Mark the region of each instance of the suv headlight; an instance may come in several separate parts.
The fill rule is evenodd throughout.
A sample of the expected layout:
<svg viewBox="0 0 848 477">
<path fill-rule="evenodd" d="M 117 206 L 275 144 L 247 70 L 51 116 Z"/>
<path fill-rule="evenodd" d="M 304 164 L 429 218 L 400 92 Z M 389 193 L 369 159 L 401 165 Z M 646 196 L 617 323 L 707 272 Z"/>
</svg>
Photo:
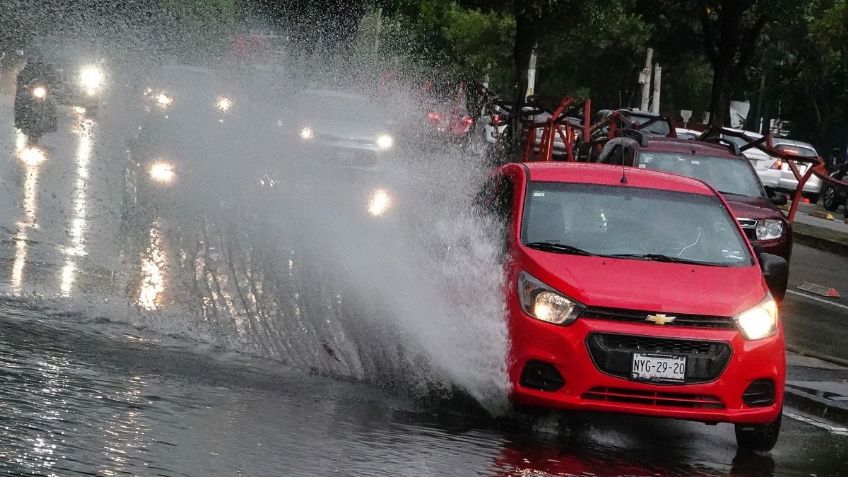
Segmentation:
<svg viewBox="0 0 848 477">
<path fill-rule="evenodd" d="M 566 325 L 573 323 L 585 307 L 581 304 L 546 285 L 528 273 L 522 272 L 518 281 L 518 291 L 521 304 L 525 313 L 539 320 L 551 323 Z"/>
<path fill-rule="evenodd" d="M 776 239 L 782 236 L 784 229 L 783 224 L 781 220 L 767 219 L 763 220 L 758 220 L 755 231 L 757 240 L 771 240 Z"/>
<path fill-rule="evenodd" d="M 734 320 L 742 333 L 746 340 L 757 340 L 767 338 L 776 334 L 778 325 L 778 308 L 777 304 L 769 292 L 762 301 L 753 307 L 735 316 Z"/>
</svg>

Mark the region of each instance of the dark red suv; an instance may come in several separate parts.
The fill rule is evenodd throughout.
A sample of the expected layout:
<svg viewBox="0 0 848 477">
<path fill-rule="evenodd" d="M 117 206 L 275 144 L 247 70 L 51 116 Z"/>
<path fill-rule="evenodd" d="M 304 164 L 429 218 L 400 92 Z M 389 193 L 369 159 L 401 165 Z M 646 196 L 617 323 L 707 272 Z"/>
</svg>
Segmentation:
<svg viewBox="0 0 848 477">
<path fill-rule="evenodd" d="M 734 215 L 755 247 L 768 253 L 780 256 L 789 262 L 792 250 L 791 225 L 775 203 L 782 199 L 778 196 L 770 197 L 765 191 L 755 171 L 748 160 L 737 151 L 736 146 L 665 137 L 649 137 L 636 132 L 607 142 L 597 161 L 606 164 L 630 166 L 645 169 L 663 171 L 703 180 L 721 193 L 729 204 Z"/>
</svg>

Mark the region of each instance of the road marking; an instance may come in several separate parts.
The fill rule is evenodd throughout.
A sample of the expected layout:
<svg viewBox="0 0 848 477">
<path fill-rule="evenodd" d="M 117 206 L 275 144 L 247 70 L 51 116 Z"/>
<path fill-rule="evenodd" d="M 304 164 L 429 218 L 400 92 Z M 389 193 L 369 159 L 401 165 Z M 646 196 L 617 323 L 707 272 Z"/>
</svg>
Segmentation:
<svg viewBox="0 0 848 477">
<path fill-rule="evenodd" d="M 848 306 L 840 303 L 836 303 L 830 300 L 810 295 L 806 293 L 798 292 L 794 290 L 787 290 L 786 293 L 803 297 L 823 303 L 829 305 L 846 310 L 848 310 Z"/>
<path fill-rule="evenodd" d="M 802 415 L 790 410 L 784 409 L 783 415 L 795 420 L 809 424 L 826 430 L 836 435 L 848 436 L 848 428 L 839 426 L 834 426 L 826 422 L 822 421 L 803 415 Z"/>
</svg>

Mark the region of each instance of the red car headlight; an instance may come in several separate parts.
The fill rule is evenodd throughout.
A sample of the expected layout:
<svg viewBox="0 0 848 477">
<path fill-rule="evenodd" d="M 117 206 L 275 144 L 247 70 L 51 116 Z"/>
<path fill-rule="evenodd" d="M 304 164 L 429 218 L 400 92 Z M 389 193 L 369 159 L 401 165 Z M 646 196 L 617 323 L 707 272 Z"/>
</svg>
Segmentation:
<svg viewBox="0 0 848 477">
<path fill-rule="evenodd" d="M 548 286 L 526 272 L 522 272 L 519 278 L 518 289 L 522 309 L 529 315 L 539 320 L 555 324 L 567 325 L 573 323 L 585 307 L 581 304 Z"/>
<path fill-rule="evenodd" d="M 767 338 L 776 334 L 778 326 L 778 306 L 769 292 L 762 301 L 753 307 L 735 316 L 734 319 L 736 323 L 746 340 L 757 340 Z"/>
</svg>

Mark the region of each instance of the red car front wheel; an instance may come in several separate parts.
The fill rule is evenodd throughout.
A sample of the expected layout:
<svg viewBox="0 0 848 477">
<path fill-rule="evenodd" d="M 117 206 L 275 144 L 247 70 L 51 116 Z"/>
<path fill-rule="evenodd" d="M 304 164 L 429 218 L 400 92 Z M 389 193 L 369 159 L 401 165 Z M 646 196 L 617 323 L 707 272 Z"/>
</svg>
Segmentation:
<svg viewBox="0 0 848 477">
<path fill-rule="evenodd" d="M 770 451 L 776 445 L 780 431 L 782 419 L 782 407 L 781 411 L 773 422 L 759 425 L 739 424 L 735 424 L 735 433 L 738 447 L 745 449 L 756 451 Z"/>
</svg>

